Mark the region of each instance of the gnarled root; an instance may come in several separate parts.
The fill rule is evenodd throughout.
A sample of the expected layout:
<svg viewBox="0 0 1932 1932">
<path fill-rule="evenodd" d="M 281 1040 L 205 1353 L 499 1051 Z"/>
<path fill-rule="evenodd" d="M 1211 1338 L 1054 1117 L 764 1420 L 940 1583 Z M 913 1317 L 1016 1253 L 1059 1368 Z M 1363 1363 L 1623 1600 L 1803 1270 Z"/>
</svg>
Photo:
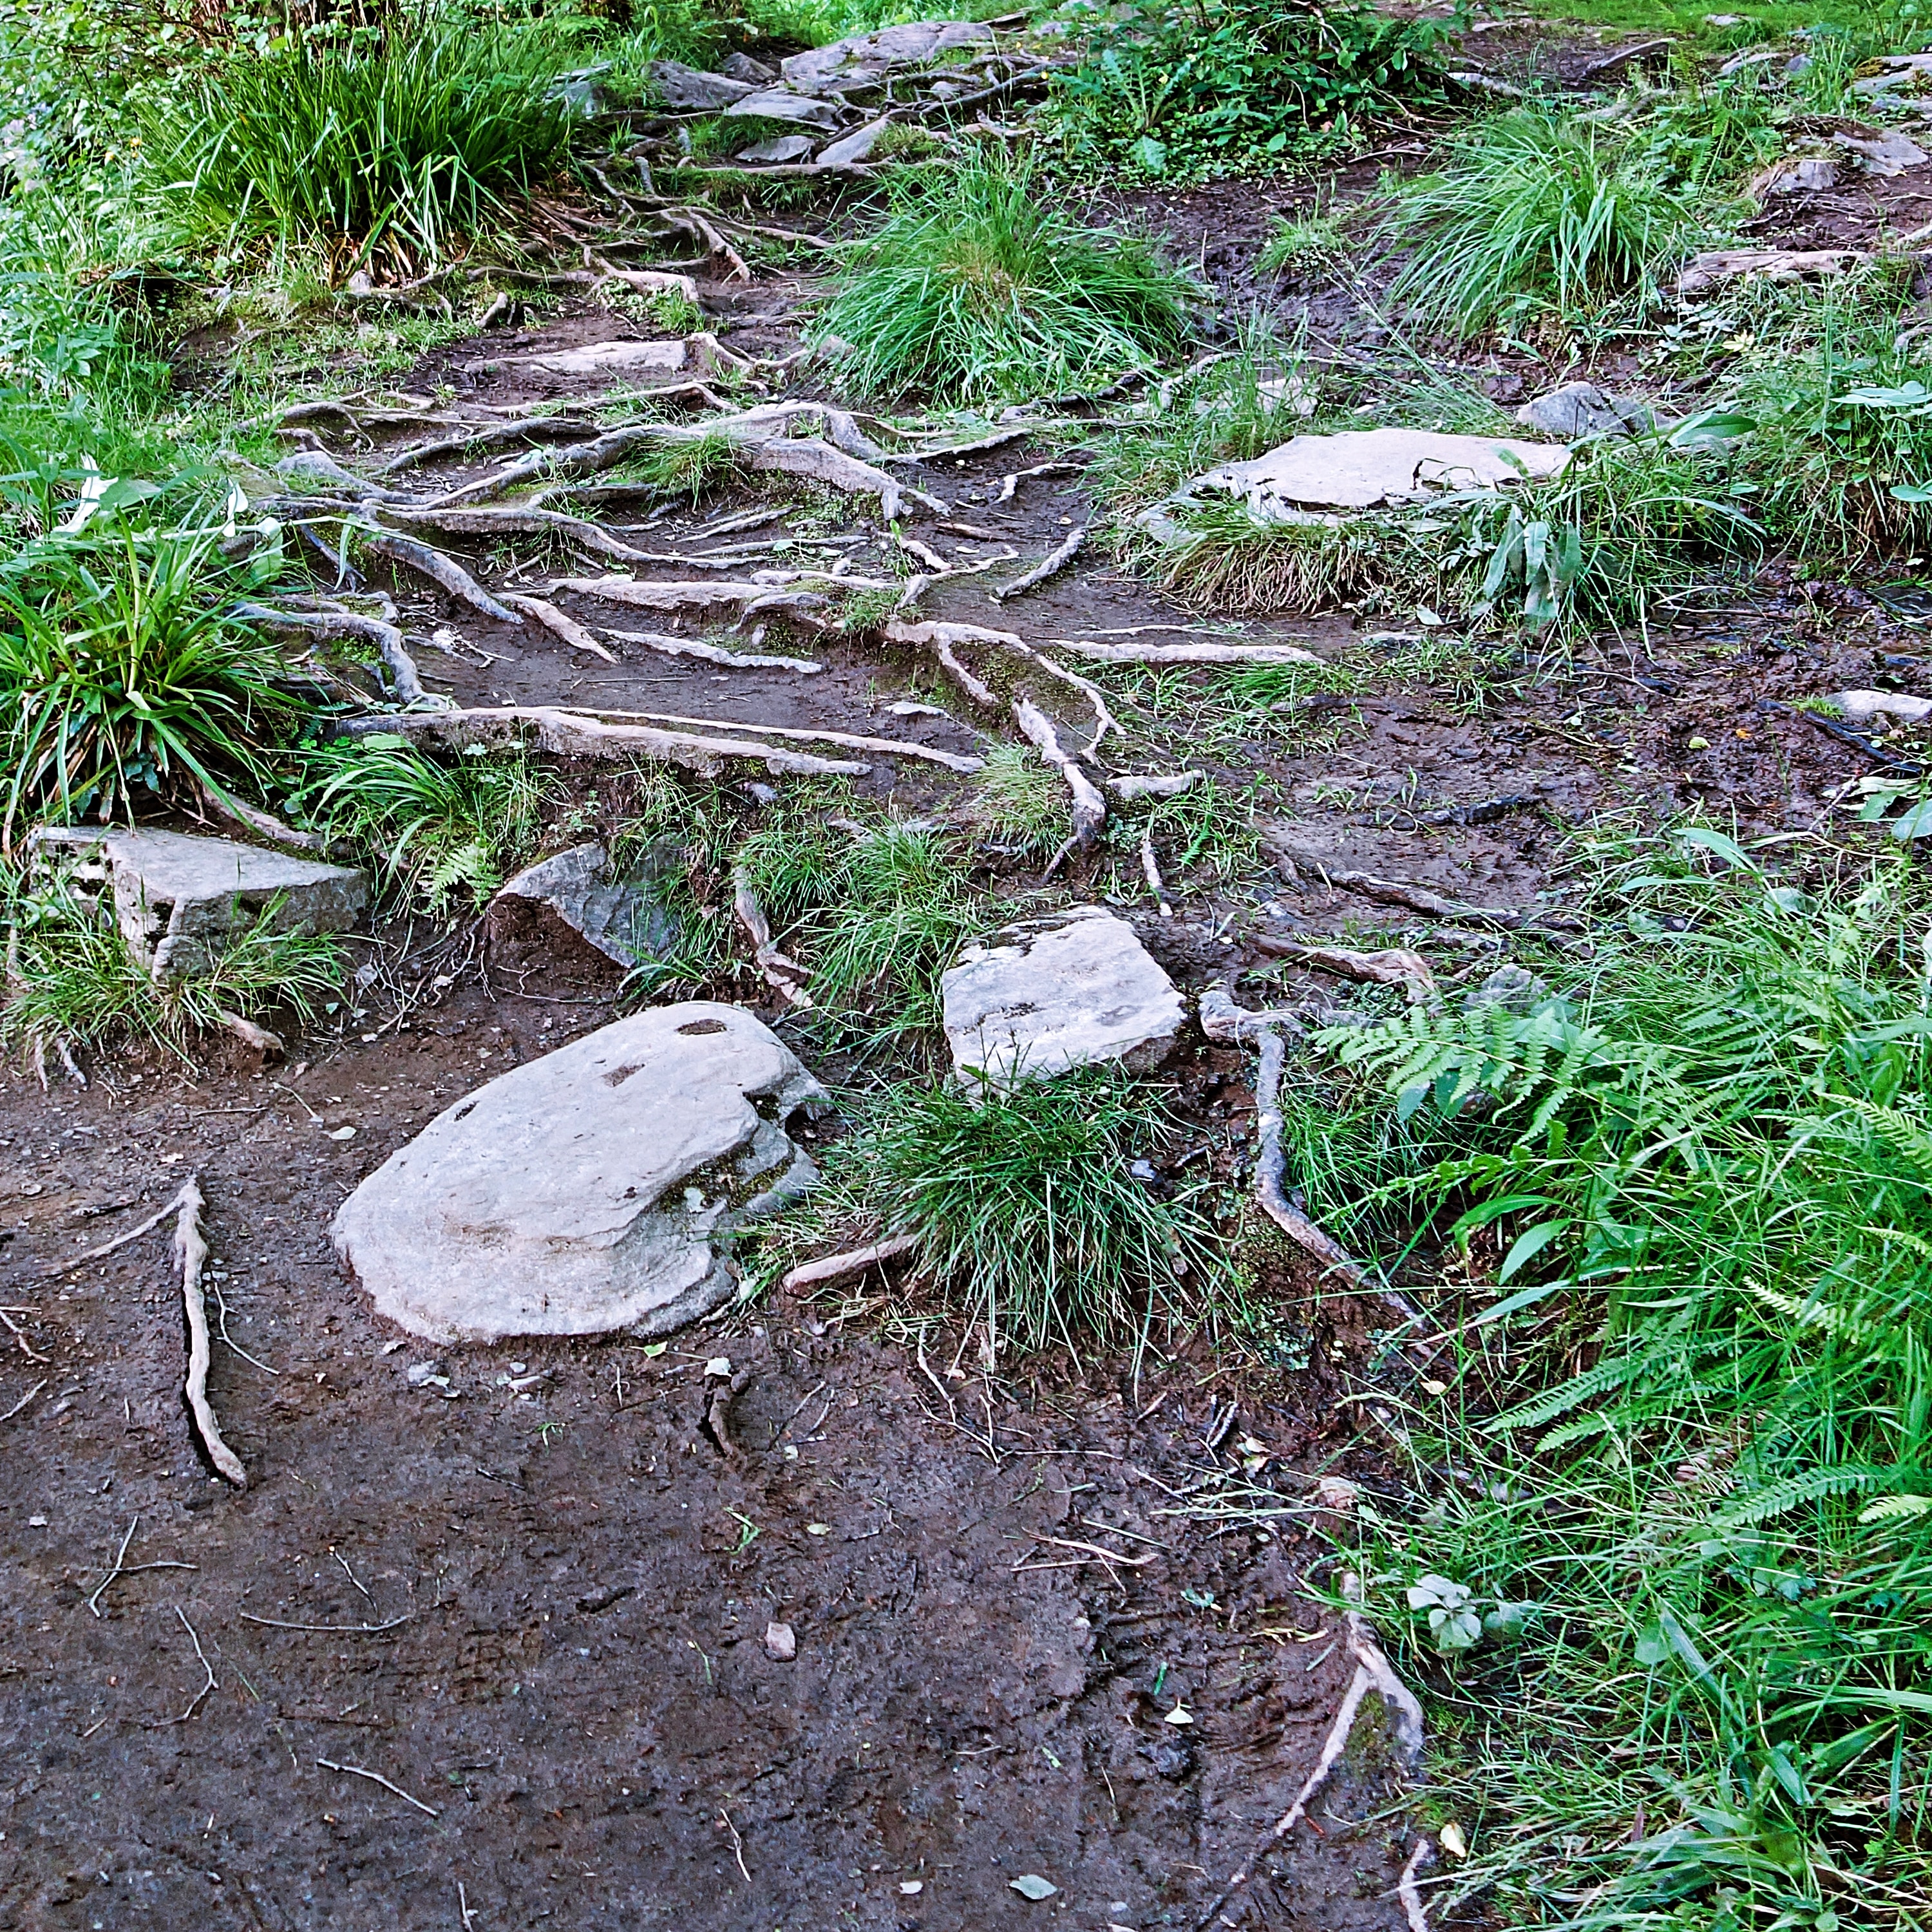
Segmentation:
<svg viewBox="0 0 1932 1932">
<path fill-rule="evenodd" d="M 239 1459 L 224 1439 L 206 1393 L 206 1380 L 211 1359 L 211 1342 L 201 1277 L 208 1250 L 200 1225 L 205 1202 L 196 1177 L 190 1175 L 177 1196 L 178 1214 L 173 1240 L 174 1252 L 182 1270 L 183 1298 L 189 1339 L 189 1359 L 182 1394 L 199 1438 L 219 1474 L 238 1488 L 246 1489 L 248 1478 Z"/>
</svg>

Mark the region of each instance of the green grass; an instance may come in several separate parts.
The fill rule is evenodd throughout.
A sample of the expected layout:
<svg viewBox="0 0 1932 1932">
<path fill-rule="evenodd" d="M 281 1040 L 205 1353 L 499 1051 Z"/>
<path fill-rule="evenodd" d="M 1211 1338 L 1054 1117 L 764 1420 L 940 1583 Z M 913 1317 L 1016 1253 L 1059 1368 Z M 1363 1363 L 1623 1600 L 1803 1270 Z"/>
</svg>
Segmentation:
<svg viewBox="0 0 1932 1932">
<path fill-rule="evenodd" d="M 941 402 L 972 402 L 1091 388 L 1178 351 L 1186 340 L 1198 286 L 1160 260 L 1153 244 L 1136 236 L 1080 227 L 1053 206 L 1046 180 L 1026 166 L 976 159 L 894 188 L 892 203 L 880 227 L 855 248 L 824 314 L 818 335 L 853 345 L 838 361 L 842 382 L 859 393 L 893 398 L 920 393 Z"/>
<path fill-rule="evenodd" d="M 440 261 L 460 239 L 502 218 L 507 200 L 540 182 L 565 161 L 574 127 L 554 79 L 576 62 L 569 43 L 556 35 L 434 18 L 346 51 L 324 45 L 295 52 L 229 54 L 197 77 L 151 98 L 142 114 L 146 184 L 172 226 L 188 240 L 240 248 L 263 242 L 321 254 L 334 281 L 365 267 L 380 279 L 405 279 Z"/>
<path fill-rule="evenodd" d="M 1030 1347 L 1131 1338 L 1204 1302 L 1221 1274 L 1212 1228 L 1186 1199 L 1168 1199 L 1129 1172 L 1133 1160 L 1164 1151 L 1172 1131 L 1159 1091 L 1090 1068 L 971 1102 L 956 1088 L 902 1089 L 866 1110 L 854 1133 L 835 1145 L 827 1160 L 827 1191 L 814 1215 L 882 1219 L 888 1233 L 916 1235 L 923 1266 L 990 1336 Z"/>
<path fill-rule="evenodd" d="M 535 856 L 545 808 L 556 796 L 555 783 L 521 754 L 465 754 L 446 764 L 432 758 L 393 734 L 306 748 L 299 756 L 301 777 L 288 802 L 292 812 L 330 838 L 369 851 L 403 899 L 440 917 L 481 908 L 512 871 Z"/>
<path fill-rule="evenodd" d="M 233 606 L 275 581 L 284 569 L 280 547 L 272 542 L 234 562 L 223 556 L 220 512 L 163 496 L 187 515 L 180 525 L 145 514 L 142 488 L 120 483 L 100 495 L 100 507 L 80 532 L 50 531 L 0 566 L 0 762 L 7 774 L 0 830 L 10 842 L 22 821 L 52 812 L 63 818 L 130 817 L 137 804 L 187 796 L 200 784 L 219 790 L 261 778 L 263 752 L 299 716 L 301 707 L 272 684 L 280 662 L 273 641 L 232 616 Z"/>
<path fill-rule="evenodd" d="M 1465 339 L 1480 335 L 1501 321 L 1522 328 L 1541 320 L 1566 327 L 1619 303 L 1646 309 L 1658 300 L 1660 275 L 1712 219 L 1699 196 L 1666 182 L 1662 166 L 1599 127 L 1539 107 L 1526 107 L 1498 116 L 1450 140 L 1444 166 L 1403 186 L 1385 232 L 1390 242 L 1414 250 L 1390 292 L 1431 327 Z"/>
<path fill-rule="evenodd" d="M 1580 857 L 1599 923 L 1588 965 L 1544 964 L 1551 986 L 1527 1009 L 1422 1007 L 1372 1028 L 1321 1036 L 1337 1072 L 1291 1096 L 1292 1156 L 1316 1216 L 1358 1246 L 1440 1255 L 1444 1288 L 1475 1281 L 1474 1305 L 1431 1372 L 1451 1388 L 1410 1408 L 1412 1456 L 1400 1508 L 1366 1516 L 1373 1611 L 1436 1699 L 1436 1808 L 1460 1819 L 1474 1842 L 1453 1890 L 1484 1894 L 1498 1923 L 1630 1932 L 1922 1925 L 1932 1897 L 1925 1834 L 1932 1702 L 1932 1188 L 1922 892 L 1907 862 L 1814 848 L 1798 876 L 1773 877 L 1726 835 L 1694 824 L 1659 837 L 1588 842 Z"/>
<path fill-rule="evenodd" d="M 232 933 L 204 969 L 182 979 L 159 981 L 130 956 L 107 892 L 91 906 L 60 881 L 31 888 L 12 874 L 0 886 L 0 922 L 7 927 L 4 988 L 0 994 L 0 1046 L 26 1052 L 38 1062 L 59 1048 L 94 1049 L 127 1040 L 156 1045 L 184 1058 L 196 1035 L 218 1028 L 231 1012 L 248 1018 L 280 1006 L 309 1024 L 342 985 L 344 969 L 336 939 L 278 929 L 278 906 L 270 904 L 252 923 Z"/>
<path fill-rule="evenodd" d="M 1000 744 L 987 751 L 982 770 L 975 778 L 966 816 L 974 830 L 1003 855 L 1024 858 L 1043 858 L 1051 855 L 1064 841 L 1069 822 L 1065 782 L 1028 746 Z"/>
</svg>

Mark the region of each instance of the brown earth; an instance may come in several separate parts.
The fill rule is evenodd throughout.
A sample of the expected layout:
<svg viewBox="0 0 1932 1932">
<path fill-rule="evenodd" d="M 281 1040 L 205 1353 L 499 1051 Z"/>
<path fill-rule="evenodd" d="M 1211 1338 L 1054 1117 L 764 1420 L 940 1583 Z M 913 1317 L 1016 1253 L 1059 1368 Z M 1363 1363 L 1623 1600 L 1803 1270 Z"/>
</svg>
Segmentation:
<svg viewBox="0 0 1932 1932">
<path fill-rule="evenodd" d="M 460 965 L 465 946 L 391 928 L 368 946 L 364 1000 L 267 1070 L 224 1052 L 197 1072 L 137 1054 L 100 1059 L 86 1092 L 0 1076 L 0 1262 L 13 1354 L 0 1360 L 0 1927 L 284 1928 L 648 1924 L 723 1929 L 1189 1927 L 1306 1774 L 1348 1673 L 1332 1618 L 1306 1592 L 1332 1586 L 1346 1525 L 1310 1514 L 1316 1474 L 1393 1481 L 1361 1404 L 1386 1317 L 1268 1262 L 1250 1328 L 1164 1337 L 1145 1359 L 1008 1360 L 998 1373 L 914 1292 L 754 1307 L 651 1354 L 626 1341 L 429 1350 L 380 1322 L 334 1261 L 327 1223 L 358 1178 L 464 1090 L 620 1010 L 609 982 L 531 950 L 508 972 L 426 991 L 397 962 Z M 1189 988 L 1275 964 L 1259 942 L 1294 932 L 1403 936 L 1465 977 L 1516 943 L 1492 924 L 1448 925 L 1329 881 L 1345 869 L 1562 923 L 1552 868 L 1569 828 L 1700 802 L 1764 832 L 1813 824 L 1866 756 L 1783 704 L 1915 674 L 1914 628 L 1863 596 L 1765 578 L 1736 605 L 1558 654 L 1454 652 L 1430 670 L 1417 628 L 1382 633 L 1394 671 L 1364 698 L 1306 697 L 1231 715 L 1214 672 L 1118 684 L 1154 766 L 1183 756 L 1280 798 L 1292 868 L 1130 908 L 1151 946 Z M 412 638 L 448 628 L 449 656 L 415 645 L 428 681 L 469 704 L 542 699 L 854 731 L 970 750 L 982 735 L 928 665 L 840 638 L 796 638 L 824 674 L 728 672 L 612 640 L 615 668 L 398 583 Z M 1036 559 L 1095 508 L 1078 476 L 1039 478 L 998 505 L 998 478 L 1052 453 L 1020 444 L 928 475 L 952 514 L 909 518 L 908 533 L 956 554 L 1018 554 L 1001 572 L 941 584 L 925 610 L 1051 638 L 1197 620 L 1091 548 L 1077 570 L 1005 606 L 982 587 Z M 1410 1839 L 1367 1722 L 1345 1768 L 1252 1890 L 1246 1923 L 1341 1931 L 1401 1924 L 1391 1887 Z M 212 1397 L 251 1479 L 236 1495 L 200 1462 L 179 1404 L 182 1327 L 161 1232 L 84 1266 L 74 1256 L 154 1210 L 188 1172 L 201 1175 L 230 1344 L 217 1348 Z M 1252 1100 L 1239 1056 L 1193 1044 L 1179 1070 L 1181 1102 L 1223 1180 L 1250 1150 Z M 790 556 L 895 562 L 891 536 L 862 502 L 785 514 Z M 905 811 L 945 810 L 958 782 L 928 766 L 880 758 L 860 790 Z M 616 317 L 573 310 L 490 340 L 492 352 L 637 334 Z M 754 1368 L 722 1448 L 703 1426 L 703 1364 L 718 1354 Z M 1247 238 L 1292 196 L 1224 184 L 1197 211 Z M 798 289 L 755 290 L 728 317 L 747 340 L 785 341 Z M 649 521 L 652 542 L 691 548 L 735 500 Z M 1363 650 L 1346 614 L 1250 631 Z M 540 586 L 551 559 L 471 556 L 495 588 Z M 565 596 L 582 622 L 646 630 L 646 615 Z M 404 387 L 452 380 L 468 345 L 430 358 Z M 907 721 L 885 707 L 912 696 L 951 716 Z M 1059 1888 L 1036 1904 L 1010 1886 L 1031 1873 Z M 794 1659 L 767 1654 L 772 1622 L 796 1633 Z M 148 1564 L 99 1588 L 131 1526 L 127 1563 Z M 712 989 L 757 1002 L 746 973 Z"/>
</svg>

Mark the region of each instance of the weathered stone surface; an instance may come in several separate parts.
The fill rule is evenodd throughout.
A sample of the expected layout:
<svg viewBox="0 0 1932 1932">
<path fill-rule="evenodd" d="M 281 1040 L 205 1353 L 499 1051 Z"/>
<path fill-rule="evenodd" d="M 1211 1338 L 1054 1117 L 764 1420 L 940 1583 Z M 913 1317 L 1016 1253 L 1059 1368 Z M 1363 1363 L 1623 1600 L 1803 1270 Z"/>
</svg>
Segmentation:
<svg viewBox="0 0 1932 1932">
<path fill-rule="evenodd" d="M 993 31 L 985 26 L 961 22 L 917 22 L 856 34 L 789 57 L 781 65 L 785 84 L 806 94 L 831 86 L 848 86 L 874 84 L 896 73 L 924 66 L 952 51 L 976 47 L 992 50 L 998 44 Z"/>
<path fill-rule="evenodd" d="M 1932 716 L 1932 698 L 1904 694 L 1861 689 L 1835 693 L 1830 700 L 1838 706 L 1846 721 L 1862 725 L 1885 716 L 1905 723 L 1919 723 Z"/>
<path fill-rule="evenodd" d="M 674 109 L 687 111 L 710 111 L 726 108 L 754 91 L 754 83 L 721 74 L 698 70 L 675 61 L 662 60 L 652 62 L 650 70 L 652 82 L 665 104 Z"/>
<path fill-rule="evenodd" d="M 819 165 L 826 166 L 854 166 L 865 160 L 890 122 L 882 117 L 872 122 L 822 148 L 817 157 Z"/>
<path fill-rule="evenodd" d="M 1558 473 L 1570 460 L 1567 448 L 1549 444 L 1390 428 L 1329 435 L 1301 435 L 1252 460 L 1223 465 L 1194 479 L 1184 494 L 1220 494 L 1241 497 L 1258 519 L 1274 521 L 1301 521 L 1310 511 L 1359 510 L 1420 501 L 1442 488 L 1492 488 Z"/>
<path fill-rule="evenodd" d="M 1523 405 L 1516 413 L 1518 422 L 1570 442 L 1585 437 L 1608 436 L 1624 436 L 1647 432 L 1654 424 L 1651 411 L 1640 403 L 1610 396 L 1591 382 L 1570 382 Z"/>
<path fill-rule="evenodd" d="M 680 926 L 653 890 L 673 866 L 658 866 L 650 855 L 620 877 L 614 874 L 608 852 L 600 843 L 576 846 L 526 868 L 502 885 L 492 901 L 488 918 L 493 932 L 512 933 L 554 918 L 604 958 L 628 969 L 644 960 L 662 956 L 676 941 Z"/>
<path fill-rule="evenodd" d="M 733 158 L 739 161 L 755 164 L 787 164 L 805 160 L 812 154 L 814 144 L 812 137 L 804 134 L 775 137 L 752 145 L 738 152 Z"/>
<path fill-rule="evenodd" d="M 782 77 L 777 64 L 764 62 L 740 50 L 729 55 L 720 64 L 719 73 L 755 87 L 776 85 Z"/>
<path fill-rule="evenodd" d="M 365 1180 L 338 1211 L 332 1230 L 336 1247 L 381 1312 L 415 1334 L 438 1342 L 484 1341 L 534 1334 L 665 1334 L 709 1312 L 734 1293 L 738 1276 L 728 1254 L 732 1231 L 772 1212 L 817 1179 L 816 1167 L 785 1130 L 790 1114 L 827 1097 L 818 1082 L 764 1024 L 741 1007 L 694 1000 L 645 1010 L 498 1077 L 446 1111 Z"/>
<path fill-rule="evenodd" d="M 1894 130 L 1864 129 L 1854 132 L 1839 130 L 1832 136 L 1834 143 L 1858 157 L 1867 172 L 1886 177 L 1893 177 L 1924 166 L 1932 158 L 1925 148 L 1906 135 Z"/>
<path fill-rule="evenodd" d="M 942 978 L 943 1018 L 957 1074 L 969 1082 L 1008 1086 L 1017 1079 L 1050 1077 L 1075 1066 L 1118 1061 L 1136 1071 L 1159 1063 L 1172 1048 L 1185 1016 L 1183 998 L 1126 922 L 1099 908 L 1088 907 L 1016 926 L 968 946 Z"/>
<path fill-rule="evenodd" d="M 1869 252 L 1856 248 L 1798 250 L 1772 248 L 1744 248 L 1700 252 L 1680 273 L 1678 286 L 1679 296 L 1694 296 L 1734 280 L 1760 279 L 1785 284 L 1840 274 L 1870 259 Z"/>
<path fill-rule="evenodd" d="M 842 113 L 832 104 L 782 87 L 766 88 L 747 95 L 724 110 L 725 117 L 755 118 L 830 130 L 841 125 Z"/>
<path fill-rule="evenodd" d="M 32 836 L 31 848 L 37 854 L 73 857 L 82 884 L 98 881 L 111 886 L 117 917 L 132 956 L 159 977 L 177 977 L 206 969 L 228 934 L 269 912 L 272 930 L 315 934 L 352 927 L 368 902 L 368 878 L 361 872 L 230 841 L 158 830 L 110 830 L 81 827 L 41 827 Z"/>
</svg>

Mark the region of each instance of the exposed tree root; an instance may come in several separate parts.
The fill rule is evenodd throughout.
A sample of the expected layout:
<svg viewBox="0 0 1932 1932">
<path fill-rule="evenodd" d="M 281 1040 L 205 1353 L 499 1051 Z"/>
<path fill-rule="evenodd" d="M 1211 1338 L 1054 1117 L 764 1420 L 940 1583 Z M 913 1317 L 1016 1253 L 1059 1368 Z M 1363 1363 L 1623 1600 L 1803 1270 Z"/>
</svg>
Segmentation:
<svg viewBox="0 0 1932 1932">
<path fill-rule="evenodd" d="M 1324 662 L 1314 654 L 1292 646 L 1277 644 L 1236 644 L 1206 642 L 1166 645 L 1117 644 L 1086 639 L 1058 638 L 1047 640 L 1054 648 L 1066 649 L 1094 662 L 1119 664 L 1180 664 L 1197 663 L 1239 663 L 1318 664 Z"/>
<path fill-rule="evenodd" d="M 1038 564 L 1008 584 L 994 588 L 990 594 L 996 602 L 1003 602 L 1054 576 L 1071 562 L 1084 544 L 1087 532 L 1084 526 L 1076 526 L 1064 540 Z"/>
<path fill-rule="evenodd" d="M 296 850 L 318 854 L 326 849 L 326 842 L 320 835 L 290 827 L 270 814 L 235 797 L 204 781 L 197 781 L 196 788 L 206 806 L 218 816 L 272 843 Z"/>
<path fill-rule="evenodd" d="M 713 776 L 726 759 L 745 759 L 761 763 L 775 775 L 866 776 L 871 766 L 848 760 L 822 759 L 769 743 L 670 731 L 551 706 L 504 706 L 490 709 L 383 714 L 342 721 L 335 727 L 338 736 L 354 737 L 392 732 L 459 748 L 533 740 L 540 748 L 559 755 L 613 758 L 636 756 L 674 764 L 700 776 Z"/>
<path fill-rule="evenodd" d="M 807 970 L 784 954 L 776 944 L 768 920 L 748 876 L 742 867 L 734 867 L 732 875 L 734 914 L 753 944 L 754 962 L 768 984 L 790 1005 L 802 1010 L 809 1010 L 814 1004 L 805 988 Z"/>
<path fill-rule="evenodd" d="M 722 647 L 655 632 L 640 632 L 611 628 L 608 634 L 623 641 L 641 644 L 650 649 L 674 657 L 688 657 L 736 668 L 769 668 L 787 670 L 808 675 L 821 674 L 825 668 L 816 661 L 770 654 L 734 652 Z"/>
<path fill-rule="evenodd" d="M 680 716 L 600 710 L 592 714 L 600 718 L 633 718 L 724 731 L 753 732 L 778 738 L 827 745 L 933 763 L 964 775 L 982 770 L 983 760 L 977 758 L 902 741 L 828 730 L 760 724 Z"/>
<path fill-rule="evenodd" d="M 182 1270 L 183 1298 L 189 1338 L 189 1359 L 182 1394 L 198 1436 L 218 1474 L 238 1488 L 246 1489 L 248 1478 L 241 1461 L 224 1439 L 206 1391 L 211 1358 L 211 1345 L 201 1277 L 208 1250 L 200 1225 L 205 1202 L 196 1176 L 188 1178 L 172 1204 L 178 1208 L 172 1246 Z"/>
<path fill-rule="evenodd" d="M 780 1287 L 788 1292 L 867 1269 L 916 1250 L 920 1244 L 917 1235 L 905 1234 L 892 1237 L 860 1249 L 835 1254 L 793 1268 L 781 1280 Z"/>
<path fill-rule="evenodd" d="M 524 595 L 506 592 L 503 601 L 536 618 L 541 624 L 576 649 L 585 650 L 606 662 L 616 664 L 620 660 L 572 617 L 545 601 Z"/>
<path fill-rule="evenodd" d="M 236 615 L 269 628 L 320 638 L 352 638 L 374 643 L 389 673 L 392 694 L 404 704 L 440 704 L 448 701 L 429 693 L 422 684 L 417 668 L 405 646 L 402 632 L 398 626 L 331 605 L 316 611 L 292 611 L 252 604 L 238 606 Z"/>
<path fill-rule="evenodd" d="M 1424 1742 L 1424 1717 L 1419 1702 L 1397 1677 L 1360 1615 L 1360 1582 L 1352 1573 L 1342 1574 L 1342 1592 L 1351 1604 L 1346 1614 L 1348 1645 L 1357 1666 L 1315 1766 L 1290 1806 L 1196 1922 L 1196 1932 L 1205 1932 L 1240 1888 L 1248 1882 L 1262 1857 L 1302 1820 L 1310 1802 L 1345 1751 L 1360 1707 L 1371 1690 L 1381 1696 L 1393 1731 L 1397 1756 L 1404 1769 L 1412 1774 L 1419 1766 Z M 1404 1880 L 1412 1880 L 1415 1861 L 1412 1858 Z"/>
<path fill-rule="evenodd" d="M 409 538 L 370 525 L 363 525 L 360 530 L 368 549 L 430 578 L 453 596 L 488 616 L 519 626 L 523 619 L 484 590 L 462 567 L 439 551 Z"/>
<path fill-rule="evenodd" d="M 1022 734 L 1034 746 L 1043 761 L 1059 771 L 1072 796 L 1072 846 L 1085 848 L 1092 845 L 1104 827 L 1108 812 L 1103 794 L 1075 759 L 1060 746 L 1054 724 L 1029 698 L 1022 696 L 1015 700 L 1012 714 Z M 1049 874 L 1060 862 L 1058 857 L 1048 868 Z"/>
<path fill-rule="evenodd" d="M 1286 1052 L 1280 1028 L 1270 1026 L 1258 1029 L 1260 1064 L 1255 1089 L 1258 1142 L 1256 1173 L 1256 1197 L 1265 1213 L 1305 1252 L 1322 1264 L 1324 1274 L 1334 1274 L 1354 1290 L 1376 1288 L 1368 1272 L 1323 1230 L 1288 1200 L 1283 1184 L 1286 1158 L 1283 1144 L 1284 1121 L 1280 1103 L 1280 1090 Z"/>
<path fill-rule="evenodd" d="M 1406 948 L 1390 948 L 1366 953 L 1339 947 L 1312 946 L 1266 934 L 1257 936 L 1255 942 L 1262 950 L 1278 957 L 1295 959 L 1358 981 L 1405 987 L 1412 1000 L 1423 1000 L 1436 992 L 1436 982 L 1429 963 L 1418 954 Z"/>
</svg>

